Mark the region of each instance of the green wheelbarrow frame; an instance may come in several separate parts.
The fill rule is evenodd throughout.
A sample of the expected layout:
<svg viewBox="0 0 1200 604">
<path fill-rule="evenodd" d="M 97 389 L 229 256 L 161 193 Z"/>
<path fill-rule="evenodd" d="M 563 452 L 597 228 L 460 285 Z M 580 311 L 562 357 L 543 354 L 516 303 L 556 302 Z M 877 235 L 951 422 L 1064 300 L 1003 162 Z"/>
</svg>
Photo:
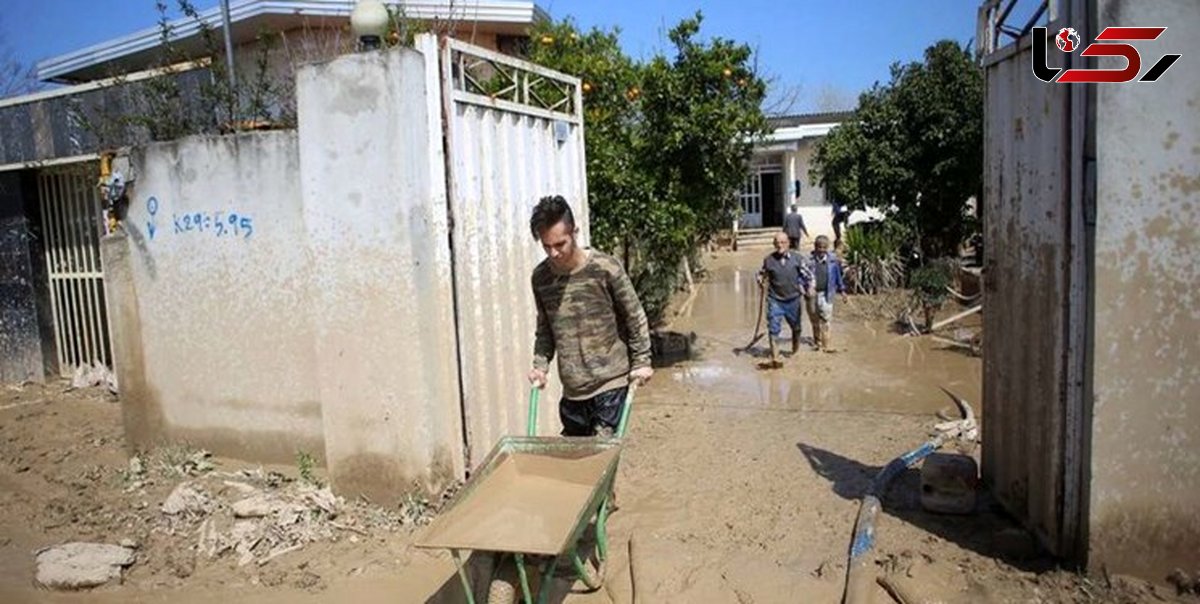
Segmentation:
<svg viewBox="0 0 1200 604">
<path fill-rule="evenodd" d="M 609 439 L 595 437 L 587 438 L 540 437 L 536 436 L 540 389 L 532 387 L 529 398 L 529 411 L 526 437 L 503 437 L 480 466 L 480 473 L 472 477 L 455 498 L 451 508 L 470 497 L 473 491 L 496 466 L 502 456 L 513 453 L 536 453 L 552 451 L 602 451 L 616 447 L 618 451 L 597 484 L 590 499 L 581 511 L 564 550 L 538 564 L 541 580 L 536 602 L 544 604 L 548 597 L 550 580 L 564 558 L 570 561 L 577 578 L 593 591 L 601 589 L 604 578 L 602 574 L 591 578 L 578 551 L 578 544 L 594 516 L 595 523 L 596 554 L 600 565 L 608 557 L 607 518 L 609 511 L 609 497 L 616 474 L 622 440 L 626 432 L 637 384 L 630 383 L 615 436 Z M 494 574 L 503 564 L 502 556 L 511 554 L 517 570 L 522 599 L 525 604 L 535 604 L 529 581 L 529 561 L 524 553 L 493 551 L 499 561 L 493 570 Z M 462 549 L 449 548 L 457 570 L 468 604 L 476 604 Z"/>
</svg>

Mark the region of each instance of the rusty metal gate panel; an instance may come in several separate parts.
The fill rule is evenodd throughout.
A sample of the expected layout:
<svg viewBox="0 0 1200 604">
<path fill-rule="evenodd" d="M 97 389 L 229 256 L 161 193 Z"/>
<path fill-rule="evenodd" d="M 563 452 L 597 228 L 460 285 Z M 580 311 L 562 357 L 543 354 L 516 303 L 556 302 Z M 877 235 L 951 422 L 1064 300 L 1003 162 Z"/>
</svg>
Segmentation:
<svg viewBox="0 0 1200 604">
<path fill-rule="evenodd" d="M 1027 32 L 1010 46 L 996 49 L 997 29 L 979 32 L 984 44 L 985 99 L 984 184 L 983 217 L 985 242 L 985 325 L 984 364 L 983 474 L 999 500 L 1055 554 L 1071 555 L 1077 541 L 1080 510 L 1080 420 L 1078 389 L 1070 385 L 1080 380 L 1071 354 L 1079 334 L 1080 273 L 1077 268 L 1079 237 L 1077 168 L 1071 159 L 1079 154 L 1073 121 L 1081 116 L 1072 103 L 1072 86 L 1046 84 L 1033 76 L 1031 69 L 1032 43 L 1054 45 L 1049 39 L 1034 40 Z M 985 12 L 1002 4 L 997 1 L 985 4 Z"/>
<path fill-rule="evenodd" d="M 111 367 L 112 355 L 99 246 L 102 229 L 102 209 L 96 184 L 97 169 L 93 162 L 41 170 L 38 175 L 38 190 L 55 341 L 60 374 L 68 377 L 78 366 L 98 363 Z"/>
<path fill-rule="evenodd" d="M 448 194 L 453 224 L 454 275 L 468 469 L 480 462 L 500 436 L 523 432 L 529 384 L 525 377 L 531 365 L 536 315 L 530 284 L 530 272 L 545 255 L 528 230 L 530 210 L 541 196 L 561 194 L 572 204 L 585 246 L 589 238 L 581 89 L 579 79 L 504 55 L 449 39 L 442 41 L 441 56 L 443 99 L 447 133 Z M 555 379 L 542 396 L 540 432 L 556 434 L 558 387 Z"/>
</svg>

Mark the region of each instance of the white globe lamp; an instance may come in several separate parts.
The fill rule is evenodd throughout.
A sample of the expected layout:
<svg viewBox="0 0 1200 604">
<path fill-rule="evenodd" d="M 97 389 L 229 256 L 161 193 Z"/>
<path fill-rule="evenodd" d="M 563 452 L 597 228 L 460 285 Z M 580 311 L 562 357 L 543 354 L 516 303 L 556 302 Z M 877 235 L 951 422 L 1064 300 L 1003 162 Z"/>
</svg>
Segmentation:
<svg viewBox="0 0 1200 604">
<path fill-rule="evenodd" d="M 382 42 L 387 33 L 390 19 L 390 14 L 384 3 L 379 0 L 358 0 L 350 15 L 351 29 L 361 46 L 365 50 L 377 49 L 382 46 Z"/>
</svg>

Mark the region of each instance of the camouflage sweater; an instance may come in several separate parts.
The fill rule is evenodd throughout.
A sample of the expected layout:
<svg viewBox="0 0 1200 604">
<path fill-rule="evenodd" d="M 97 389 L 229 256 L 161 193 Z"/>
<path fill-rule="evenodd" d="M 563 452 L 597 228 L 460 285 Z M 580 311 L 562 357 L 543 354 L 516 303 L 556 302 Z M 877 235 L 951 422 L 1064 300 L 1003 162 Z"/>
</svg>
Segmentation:
<svg viewBox="0 0 1200 604">
<path fill-rule="evenodd" d="M 585 263 L 570 274 L 556 274 L 547 258 L 534 269 L 531 281 L 537 309 L 537 325 L 534 352 L 534 367 L 547 371 L 550 363 L 557 353 L 559 373 L 565 398 L 577 400 L 589 398 L 597 393 L 627 385 L 629 371 L 651 365 L 651 347 L 647 318 L 629 278 L 617 260 L 600 252 L 589 250 Z"/>
</svg>

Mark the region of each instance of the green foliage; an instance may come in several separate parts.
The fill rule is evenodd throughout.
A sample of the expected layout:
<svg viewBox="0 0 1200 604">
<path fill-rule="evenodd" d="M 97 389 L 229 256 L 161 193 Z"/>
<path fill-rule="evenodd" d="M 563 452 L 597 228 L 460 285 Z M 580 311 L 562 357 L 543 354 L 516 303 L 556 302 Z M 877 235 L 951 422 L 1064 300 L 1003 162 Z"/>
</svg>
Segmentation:
<svg viewBox="0 0 1200 604">
<path fill-rule="evenodd" d="M 295 101 L 290 69 L 297 61 L 289 54 L 282 70 L 272 61 L 284 36 L 280 33 L 262 30 L 258 33 L 252 69 L 240 74 L 236 83 L 230 81 L 221 33 L 204 22 L 191 0 L 175 0 L 175 8 L 186 18 L 194 20 L 199 30 L 199 48 L 186 50 L 173 41 L 175 33 L 169 14 L 170 6 L 167 0 L 156 0 L 155 7 L 158 13 L 159 43 L 154 67 L 162 70 L 161 75 L 136 82 L 126 82 L 124 74 L 115 74 L 115 93 L 120 95 L 121 102 L 97 107 L 84 107 L 75 99 L 68 100 L 70 117 L 95 136 L 102 147 L 122 146 L 144 138 L 154 141 L 171 140 L 193 134 L 250 129 L 266 125 L 292 127 L 296 122 Z M 198 90 L 184 90 L 181 85 L 179 65 L 196 58 L 209 58 L 208 77 L 201 82 Z"/>
<path fill-rule="evenodd" d="M 760 108 L 767 86 L 752 67 L 752 51 L 747 45 L 720 38 L 700 39 L 702 15 L 698 14 L 681 22 L 669 32 L 674 56 L 658 55 L 646 62 L 635 62 L 620 49 L 617 29 L 580 32 L 571 21 L 542 22 L 532 35 L 531 61 L 578 76 L 583 80 L 592 245 L 623 259 L 651 320 L 657 322 L 679 281 L 681 260 L 730 221 L 738 209 L 736 192 L 744 181 L 754 138 L 766 132 L 766 122 Z"/>
<path fill-rule="evenodd" d="M 317 465 L 315 457 L 312 454 L 302 450 L 298 450 L 296 454 L 296 462 L 299 476 L 302 481 L 308 484 L 316 486 L 321 486 L 319 480 L 316 479 L 314 471 Z"/>
<path fill-rule="evenodd" d="M 951 285 L 953 278 L 951 266 L 948 262 L 939 260 L 917 268 L 910 273 L 909 284 L 917 301 L 924 307 L 931 308 L 940 308 L 947 299 L 949 293 L 947 288 Z"/>
<path fill-rule="evenodd" d="M 843 260 L 846 266 L 846 280 L 851 293 L 873 294 L 896 287 L 902 282 L 904 275 L 904 268 L 899 252 L 902 235 L 894 228 L 889 227 L 889 222 L 878 225 L 857 224 L 847 229 L 845 233 L 845 249 L 843 253 Z"/>
<path fill-rule="evenodd" d="M 954 253 L 958 244 L 979 227 L 967 210 L 967 200 L 973 196 L 980 199 L 982 186 L 983 87 L 981 70 L 966 50 L 948 39 L 926 49 L 923 62 L 892 66 L 890 83 L 876 86 L 861 95 L 853 118 L 831 132 L 817 148 L 810 176 L 838 199 L 859 210 L 871 205 L 883 210 L 892 218 L 915 231 L 927 256 L 942 256 Z"/>
</svg>

